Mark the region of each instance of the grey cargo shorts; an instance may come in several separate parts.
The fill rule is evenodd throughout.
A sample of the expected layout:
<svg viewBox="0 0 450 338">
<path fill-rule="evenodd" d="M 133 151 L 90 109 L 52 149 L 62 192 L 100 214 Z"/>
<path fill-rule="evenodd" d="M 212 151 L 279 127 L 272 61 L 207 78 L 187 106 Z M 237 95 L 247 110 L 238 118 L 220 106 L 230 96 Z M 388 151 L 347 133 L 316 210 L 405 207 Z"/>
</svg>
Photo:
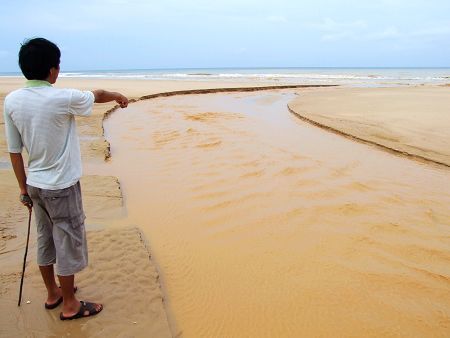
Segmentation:
<svg viewBox="0 0 450 338">
<path fill-rule="evenodd" d="M 56 263 L 56 271 L 58 275 L 65 276 L 72 275 L 80 271 L 87 266 L 88 262 L 87 244 L 84 224 L 85 216 L 83 209 L 82 203 L 80 183 L 79 182 L 65 189 L 53 190 L 42 189 L 27 185 L 28 194 L 32 198 L 37 228 L 37 263 L 41 266 L 47 266 Z"/>
</svg>

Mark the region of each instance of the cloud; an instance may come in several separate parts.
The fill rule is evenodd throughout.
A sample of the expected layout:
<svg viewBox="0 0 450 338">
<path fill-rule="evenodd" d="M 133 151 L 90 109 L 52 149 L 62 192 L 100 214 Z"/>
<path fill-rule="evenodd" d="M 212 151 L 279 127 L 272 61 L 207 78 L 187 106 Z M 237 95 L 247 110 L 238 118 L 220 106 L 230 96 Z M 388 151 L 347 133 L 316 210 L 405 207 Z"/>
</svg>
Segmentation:
<svg viewBox="0 0 450 338">
<path fill-rule="evenodd" d="M 398 39 L 417 39 L 432 40 L 437 39 L 448 36 L 450 39 L 450 25 L 443 25 L 439 26 L 430 26 L 424 29 L 418 29 L 411 31 L 402 31 L 395 26 L 386 28 L 382 31 L 366 35 L 361 37 L 367 40 L 375 40 Z"/>
<path fill-rule="evenodd" d="M 402 29 L 394 25 L 389 26 L 378 30 L 372 30 L 368 23 L 362 20 L 357 20 L 349 22 L 339 22 L 329 18 L 325 18 L 321 22 L 307 25 L 308 27 L 318 31 L 323 41 L 340 41 L 344 40 L 365 41 L 401 40 L 433 40 L 445 38 L 450 38 L 450 22 L 438 24 L 423 23 L 421 28 L 417 27 L 412 30 Z"/>
<path fill-rule="evenodd" d="M 349 22 L 338 22 L 330 18 L 325 18 L 319 23 L 315 23 L 308 25 L 311 27 L 322 31 L 336 33 L 358 29 L 362 29 L 367 28 L 367 23 L 363 20 L 357 20 Z"/>
<path fill-rule="evenodd" d="M 286 17 L 284 16 L 278 15 L 275 15 L 267 17 L 267 21 L 274 23 L 287 23 L 288 21 Z"/>
<path fill-rule="evenodd" d="M 311 28 L 320 32 L 321 34 L 321 39 L 324 41 L 336 41 L 346 39 L 357 39 L 360 33 L 360 31 L 364 30 L 368 27 L 367 23 L 363 20 L 357 20 L 349 22 L 339 22 L 334 20 L 330 18 L 324 18 L 322 22 L 310 24 L 306 25 Z"/>
<path fill-rule="evenodd" d="M 397 39 L 402 38 L 406 35 L 400 32 L 398 28 L 394 26 L 391 26 L 381 31 L 372 33 L 369 33 L 364 36 L 359 37 L 362 39 L 369 40 L 378 40 Z"/>
<path fill-rule="evenodd" d="M 427 27 L 427 28 L 414 31 L 411 35 L 417 37 L 435 37 L 448 36 L 450 39 L 450 23 L 446 24 L 432 27 Z"/>
<path fill-rule="evenodd" d="M 235 54 L 239 55 L 247 53 L 248 49 L 249 48 L 244 47 L 242 47 L 237 49 L 234 51 L 234 55 Z"/>
</svg>

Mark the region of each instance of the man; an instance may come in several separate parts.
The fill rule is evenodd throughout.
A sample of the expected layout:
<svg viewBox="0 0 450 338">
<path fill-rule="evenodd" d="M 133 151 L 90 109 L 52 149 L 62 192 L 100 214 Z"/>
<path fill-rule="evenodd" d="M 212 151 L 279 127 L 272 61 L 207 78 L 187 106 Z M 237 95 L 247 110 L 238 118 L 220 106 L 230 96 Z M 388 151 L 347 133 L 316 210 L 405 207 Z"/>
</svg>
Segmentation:
<svg viewBox="0 0 450 338">
<path fill-rule="evenodd" d="M 123 108 L 127 107 L 128 99 L 120 93 L 97 90 L 91 92 L 72 89 L 59 89 L 52 87 L 58 78 L 61 52 L 55 44 L 43 38 L 35 38 L 25 42 L 20 48 L 19 63 L 22 72 L 27 79 L 26 86 L 7 95 L 4 104 L 4 115 L 7 143 L 13 168 L 19 185 L 21 202 L 30 208 L 34 206 L 37 229 L 37 259 L 40 271 L 48 293 L 44 308 L 52 309 L 63 303 L 60 320 L 81 318 L 97 314 L 103 309 L 103 305 L 89 302 L 81 302 L 75 297 L 74 275 L 88 265 L 88 258 L 84 221 L 85 217 L 82 204 L 79 180 L 82 175 L 81 157 L 74 116 L 87 116 L 91 114 L 94 102 L 101 103 L 115 101 Z M 23 146 L 29 154 L 28 169 L 28 177 L 26 177 L 22 155 Z M 54 263 L 61 287 L 57 286 L 54 275 Z"/>
</svg>

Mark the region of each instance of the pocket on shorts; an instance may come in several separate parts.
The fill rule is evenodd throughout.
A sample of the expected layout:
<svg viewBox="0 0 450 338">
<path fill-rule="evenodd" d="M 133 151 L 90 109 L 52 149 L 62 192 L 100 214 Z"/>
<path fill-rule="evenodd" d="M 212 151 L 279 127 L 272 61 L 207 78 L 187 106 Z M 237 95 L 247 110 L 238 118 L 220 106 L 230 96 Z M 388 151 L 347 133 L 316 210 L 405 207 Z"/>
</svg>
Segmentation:
<svg viewBox="0 0 450 338">
<path fill-rule="evenodd" d="M 65 242 L 62 239 L 66 238 L 66 245 L 65 250 L 70 250 L 70 248 L 78 247 L 83 244 L 83 239 L 84 227 L 80 226 L 84 223 L 75 222 L 69 221 L 61 221 L 54 224 L 55 227 L 58 228 L 57 234 L 56 236 L 58 239 L 55 238 L 55 232 L 54 235 L 54 240 L 61 242 Z"/>
<path fill-rule="evenodd" d="M 59 190 L 47 190 L 42 192 L 42 196 L 45 198 L 49 215 L 53 222 L 65 221 L 69 221 L 70 217 L 70 212 L 69 197 L 70 193 L 68 189 L 63 189 Z"/>
<path fill-rule="evenodd" d="M 76 228 L 80 226 L 85 223 L 84 222 L 85 218 L 86 218 L 84 212 L 80 212 L 79 215 L 71 217 L 70 221 L 73 228 Z"/>
<path fill-rule="evenodd" d="M 81 194 L 78 184 L 68 188 L 57 190 L 46 190 L 41 193 L 46 202 L 47 210 L 51 219 L 54 224 L 59 225 L 65 224 L 69 225 L 73 228 L 77 228 L 84 223 L 85 215 L 82 207 Z"/>
</svg>

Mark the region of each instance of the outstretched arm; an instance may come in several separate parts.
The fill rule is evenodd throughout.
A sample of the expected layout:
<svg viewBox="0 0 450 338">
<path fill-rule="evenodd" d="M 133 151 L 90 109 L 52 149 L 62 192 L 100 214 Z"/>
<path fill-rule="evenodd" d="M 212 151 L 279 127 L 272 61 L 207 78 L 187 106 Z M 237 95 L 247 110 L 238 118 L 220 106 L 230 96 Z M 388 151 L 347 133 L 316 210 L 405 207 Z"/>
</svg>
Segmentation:
<svg viewBox="0 0 450 338">
<path fill-rule="evenodd" d="M 119 104 L 121 108 L 123 108 L 127 107 L 128 103 L 128 99 L 123 95 L 117 92 L 112 92 L 100 89 L 101 90 L 95 90 L 93 91 L 95 98 L 95 102 L 98 103 L 104 103 L 108 102 L 115 101 Z"/>
</svg>

